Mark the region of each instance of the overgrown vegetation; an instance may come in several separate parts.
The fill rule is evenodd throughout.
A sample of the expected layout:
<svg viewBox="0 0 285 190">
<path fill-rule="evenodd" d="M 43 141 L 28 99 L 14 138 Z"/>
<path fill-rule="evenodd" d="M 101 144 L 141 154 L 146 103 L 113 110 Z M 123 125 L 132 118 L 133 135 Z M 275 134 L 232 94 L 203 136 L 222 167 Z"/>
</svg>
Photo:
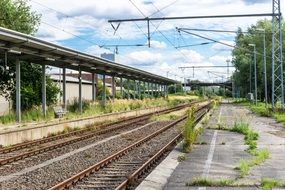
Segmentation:
<svg viewBox="0 0 285 190">
<path fill-rule="evenodd" d="M 247 123 L 239 122 L 241 123 L 235 123 L 234 126 L 230 131 L 239 133 L 245 135 L 244 140 L 245 140 L 245 144 L 248 145 L 248 149 L 247 150 L 249 153 L 254 152 L 257 147 L 257 143 L 256 142 L 258 139 L 258 134 L 251 129 Z"/>
<path fill-rule="evenodd" d="M 175 120 L 180 118 L 185 115 L 188 108 L 186 109 L 184 109 L 177 111 L 165 114 L 157 114 L 151 117 L 151 120 L 154 121 L 166 121 Z"/>
<path fill-rule="evenodd" d="M 199 178 L 194 178 L 193 181 L 189 182 L 186 183 L 186 186 L 208 186 L 212 187 L 217 186 L 215 187 L 222 186 L 233 186 L 234 180 L 232 179 L 212 179 L 208 178 L 198 177 Z"/>
<path fill-rule="evenodd" d="M 195 124 L 194 126 L 195 116 L 195 112 L 196 108 L 194 106 L 190 108 L 189 108 L 187 112 L 188 117 L 186 122 L 183 127 L 182 132 L 184 138 L 183 145 L 183 151 L 186 152 L 190 152 L 192 148 L 192 145 L 195 141 L 198 134 L 198 130 L 195 130 Z"/>
<path fill-rule="evenodd" d="M 264 178 L 261 182 L 262 190 L 272 190 L 273 187 L 285 187 L 285 183 L 277 180 L 276 179 Z"/>
<path fill-rule="evenodd" d="M 128 111 L 138 109 L 148 108 L 162 106 L 174 106 L 185 103 L 190 103 L 193 99 L 193 97 L 187 97 L 173 96 L 169 98 L 146 99 L 142 100 L 132 100 L 116 99 L 114 102 L 109 100 L 104 108 L 99 102 L 95 103 L 91 101 L 87 100 L 83 100 L 83 113 L 78 115 L 78 110 L 79 104 L 76 98 L 68 107 L 68 111 L 69 111 L 63 119 L 70 119 L 83 117 L 90 116 L 94 116 L 106 113 L 112 113 L 124 111 Z M 22 112 L 22 121 L 25 122 L 38 121 L 36 122 L 43 121 L 51 121 L 54 117 L 54 112 L 51 106 L 47 111 L 47 115 L 44 119 L 41 107 L 34 107 L 33 109 L 26 111 Z M 14 112 L 0 117 L 0 123 L 5 124 L 14 123 L 16 118 Z"/>
<path fill-rule="evenodd" d="M 37 30 L 40 23 L 40 17 L 42 16 L 34 12 L 28 4 L 27 0 L 0 0 L 0 11 L 1 13 L 0 26 L 6 28 L 10 29 L 27 34 L 34 34 Z M 29 111 L 34 109 L 34 107 L 40 106 L 42 101 L 42 95 L 41 91 L 42 85 L 42 67 L 41 65 L 25 62 L 21 62 L 21 79 L 21 109 L 25 111 Z M 15 76 L 16 70 L 16 66 L 14 57 L 10 53 L 8 61 L 6 64 L 3 57 L 0 58 L 0 95 L 6 98 L 6 100 L 12 103 L 14 110 L 16 103 Z M 46 77 L 46 98 L 47 105 L 53 105 L 57 100 L 57 96 L 60 91 L 57 85 L 48 77 Z M 35 112 L 27 115 L 28 118 L 31 115 L 37 114 L 36 110 Z M 5 120 L 5 122 L 10 121 L 9 115 Z"/>
<path fill-rule="evenodd" d="M 244 159 L 240 160 L 239 165 L 236 169 L 240 170 L 240 177 L 244 177 L 248 175 L 251 167 L 256 166 L 254 165 L 259 165 L 269 158 L 269 151 L 266 149 L 256 150 L 257 148 L 257 142 L 259 135 L 251 129 L 247 123 L 241 123 L 235 123 L 234 127 L 230 131 L 235 132 L 245 135 L 244 140 L 245 140 L 245 144 L 248 145 L 247 152 L 248 152 L 254 156 L 253 158 L 249 159 Z"/>
<path fill-rule="evenodd" d="M 181 162 L 185 160 L 186 160 L 186 155 L 184 154 L 180 154 L 182 155 L 179 155 L 177 159 L 179 161 L 177 162 Z"/>
</svg>

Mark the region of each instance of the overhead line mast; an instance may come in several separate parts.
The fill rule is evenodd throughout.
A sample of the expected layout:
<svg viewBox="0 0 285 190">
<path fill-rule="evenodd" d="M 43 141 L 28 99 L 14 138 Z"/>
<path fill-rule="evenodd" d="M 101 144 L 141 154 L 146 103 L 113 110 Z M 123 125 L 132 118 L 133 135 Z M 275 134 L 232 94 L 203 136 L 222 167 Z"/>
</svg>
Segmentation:
<svg viewBox="0 0 285 190">
<path fill-rule="evenodd" d="M 282 26 L 281 22 L 282 18 L 281 11 L 280 0 L 272 0 L 272 13 L 248 14 L 244 14 L 222 15 L 190 16 L 176 17 L 148 17 L 132 19 L 118 19 L 108 20 L 109 24 L 110 22 L 113 27 L 113 23 L 119 23 L 117 29 L 121 22 L 130 22 L 145 21 L 148 23 L 151 21 L 162 20 L 173 20 L 194 19 L 200 19 L 223 18 L 227 18 L 250 17 L 264 17 L 268 16 L 272 17 L 272 101 L 272 108 L 275 108 L 276 101 L 281 101 L 281 108 L 284 108 L 284 87 L 283 76 L 282 53 Z M 148 24 L 148 42 L 150 47 L 150 29 Z"/>
</svg>

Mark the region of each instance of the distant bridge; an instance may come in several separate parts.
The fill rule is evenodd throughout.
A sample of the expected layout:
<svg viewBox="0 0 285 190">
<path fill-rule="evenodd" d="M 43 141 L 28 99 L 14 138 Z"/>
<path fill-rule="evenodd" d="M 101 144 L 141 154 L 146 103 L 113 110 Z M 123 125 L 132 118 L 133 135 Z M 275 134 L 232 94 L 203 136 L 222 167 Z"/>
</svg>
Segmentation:
<svg viewBox="0 0 285 190">
<path fill-rule="evenodd" d="M 232 85 L 232 83 L 230 82 L 191 82 L 189 83 L 190 82 L 186 83 L 186 86 L 191 86 L 189 87 L 194 86 L 222 86 L 231 87 Z M 183 86 L 185 86 L 185 83 L 182 83 Z"/>
</svg>

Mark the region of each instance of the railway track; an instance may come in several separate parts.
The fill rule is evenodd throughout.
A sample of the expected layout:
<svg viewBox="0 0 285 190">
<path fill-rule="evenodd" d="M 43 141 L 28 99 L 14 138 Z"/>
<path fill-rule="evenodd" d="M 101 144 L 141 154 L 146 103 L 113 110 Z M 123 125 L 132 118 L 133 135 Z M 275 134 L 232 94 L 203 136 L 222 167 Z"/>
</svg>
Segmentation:
<svg viewBox="0 0 285 190">
<path fill-rule="evenodd" d="M 139 126 L 145 124 L 152 115 L 157 114 L 162 114 L 172 112 L 200 102 L 201 101 L 197 101 L 186 105 L 181 105 L 160 111 L 160 112 L 129 118 L 111 123 L 107 124 L 101 125 L 93 129 L 88 128 L 77 131 L 72 132 L 65 134 L 55 136 L 29 142 L 23 143 L 7 148 L 0 149 L 0 166 L 3 166 L 7 164 L 11 163 L 39 154 L 44 153 L 48 151 L 56 149 L 78 142 L 100 135 L 104 134 L 124 128 L 131 125 L 137 125 Z"/>
<path fill-rule="evenodd" d="M 186 115 L 147 136 L 128 146 L 88 168 L 51 188 L 48 190 L 59 190 L 68 188 L 75 189 L 128 189 L 133 186 L 139 178 L 143 175 L 176 144 L 181 138 L 181 132 L 177 128 L 173 127 L 187 118 Z M 196 112 L 195 123 L 197 123 L 208 110 L 211 103 L 198 108 Z"/>
</svg>

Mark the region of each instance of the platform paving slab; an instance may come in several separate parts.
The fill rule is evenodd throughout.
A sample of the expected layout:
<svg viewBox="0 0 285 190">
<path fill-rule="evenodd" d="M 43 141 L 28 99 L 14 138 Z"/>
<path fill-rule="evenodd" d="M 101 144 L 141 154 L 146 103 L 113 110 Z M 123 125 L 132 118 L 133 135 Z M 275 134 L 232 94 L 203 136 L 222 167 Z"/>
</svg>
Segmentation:
<svg viewBox="0 0 285 190">
<path fill-rule="evenodd" d="M 158 187 L 154 186 L 152 189 L 177 190 L 195 189 L 202 190 L 223 190 L 230 189 L 251 190 L 260 189 L 260 187 L 253 186 L 243 187 L 208 187 L 186 186 L 186 182 L 190 182 L 197 177 L 205 177 L 217 179 L 221 178 L 236 179 L 239 175 L 238 171 L 234 170 L 238 163 L 242 159 L 247 159 L 253 157 L 245 151 L 247 147 L 244 143 L 244 136 L 236 133 L 222 130 L 210 129 L 206 129 L 202 135 L 198 139 L 191 152 L 185 155 L 186 156 L 186 160 L 179 163 L 168 179 L 160 179 L 160 183 L 167 181 L 164 185 L 162 184 Z M 209 119 L 208 127 L 217 127 L 217 125 L 221 125 L 230 127 L 234 125 L 234 123 L 240 121 L 249 123 L 252 128 L 259 133 L 258 149 L 267 148 L 270 153 L 270 158 L 264 163 L 251 169 L 249 176 L 236 182 L 242 184 L 259 183 L 263 177 L 272 178 L 285 182 L 285 127 L 279 123 L 270 118 L 260 117 L 252 113 L 246 108 L 229 104 L 223 104 L 217 108 Z M 154 176 L 151 182 L 155 183 L 157 178 L 163 177 L 164 171 L 161 171 L 161 173 L 157 172 L 154 179 Z M 142 184 L 148 187 L 147 181 L 143 181 Z M 176 156 L 178 157 L 179 153 L 177 151 Z M 272 188 L 275 189 L 285 189 L 283 188 Z M 172 161 L 176 159 L 173 157 Z"/>
</svg>

